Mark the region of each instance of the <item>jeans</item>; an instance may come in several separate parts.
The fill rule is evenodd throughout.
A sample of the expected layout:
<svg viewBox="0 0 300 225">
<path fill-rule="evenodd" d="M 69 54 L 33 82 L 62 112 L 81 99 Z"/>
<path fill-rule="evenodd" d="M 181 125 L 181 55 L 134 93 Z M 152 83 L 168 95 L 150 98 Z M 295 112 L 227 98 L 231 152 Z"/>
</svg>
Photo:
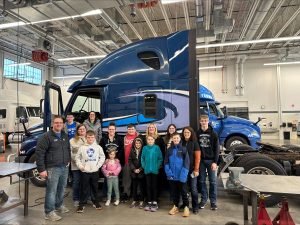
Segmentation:
<svg viewBox="0 0 300 225">
<path fill-rule="evenodd" d="M 195 177 L 193 178 L 190 176 L 193 171 L 189 173 L 188 177 L 188 181 L 190 189 L 192 200 L 192 207 L 193 209 L 197 209 L 199 208 L 198 197 L 198 192 L 197 183 L 198 177 Z"/>
<path fill-rule="evenodd" d="M 64 189 L 66 186 L 68 177 L 69 167 L 67 167 L 63 165 L 64 166 L 60 166 L 49 168 L 47 169 L 48 177 L 47 175 L 46 186 L 45 204 L 44 207 L 45 213 L 48 214 L 63 205 L 64 193 Z"/>
<path fill-rule="evenodd" d="M 200 176 L 201 196 L 201 201 L 203 202 L 207 202 L 208 198 L 208 196 L 206 184 L 206 178 L 208 173 L 209 185 L 209 195 L 210 203 L 216 203 L 217 199 L 217 188 L 216 171 L 211 170 L 211 166 L 213 162 L 213 160 L 202 160 L 201 158 L 200 167 Z"/>
<path fill-rule="evenodd" d="M 112 192 L 112 188 L 114 191 L 116 196 L 116 200 L 119 200 L 120 199 L 119 188 L 119 180 L 117 176 L 112 176 L 114 177 L 108 177 L 107 180 L 107 189 L 108 187 L 107 196 L 107 200 L 111 200 Z"/>
<path fill-rule="evenodd" d="M 80 199 L 80 170 L 72 170 L 73 178 L 72 182 L 73 196 L 73 201 L 79 201 Z"/>
<path fill-rule="evenodd" d="M 173 204 L 177 207 L 179 206 L 180 196 L 182 197 L 183 205 L 183 207 L 189 207 L 188 191 L 187 184 L 179 181 L 170 181 L 170 185 L 172 190 L 173 196 Z"/>
</svg>

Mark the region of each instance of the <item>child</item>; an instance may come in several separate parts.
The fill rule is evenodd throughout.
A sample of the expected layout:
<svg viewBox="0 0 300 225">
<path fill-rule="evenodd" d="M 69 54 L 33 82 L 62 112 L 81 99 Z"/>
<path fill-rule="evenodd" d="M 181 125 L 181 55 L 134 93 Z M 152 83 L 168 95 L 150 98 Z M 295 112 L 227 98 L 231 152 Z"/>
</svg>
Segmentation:
<svg viewBox="0 0 300 225">
<path fill-rule="evenodd" d="M 109 159 L 106 160 L 102 168 L 103 173 L 107 179 L 107 185 L 108 189 L 107 196 L 107 200 L 105 204 L 106 206 L 110 206 L 112 190 L 113 188 L 116 196 L 116 200 L 113 205 L 119 205 L 120 200 L 119 187 L 119 183 L 118 176 L 121 170 L 121 167 L 120 162 L 116 157 L 116 148 L 111 146 L 108 150 Z"/>
<path fill-rule="evenodd" d="M 180 135 L 178 133 L 174 133 L 172 137 L 173 142 L 170 148 L 167 149 L 165 160 L 165 170 L 167 178 L 170 182 L 171 187 L 173 196 L 173 200 L 174 206 L 169 212 L 170 215 L 174 215 L 179 212 L 178 206 L 181 194 L 183 202 L 184 209 L 183 213 L 183 217 L 189 217 L 189 204 L 187 183 L 187 178 L 189 171 L 190 164 L 189 157 L 188 153 L 185 147 L 182 146 Z"/>
<path fill-rule="evenodd" d="M 65 131 L 68 135 L 69 139 L 70 140 L 75 137 L 76 133 L 77 126 L 80 124 L 74 121 L 74 115 L 72 113 L 68 113 L 66 118 L 65 127 L 64 126 Z"/>
<path fill-rule="evenodd" d="M 101 210 L 102 208 L 99 202 L 100 202 L 98 195 L 98 190 L 99 168 L 104 164 L 105 156 L 102 147 L 97 144 L 95 140 L 95 132 L 90 130 L 91 131 L 87 131 L 86 136 L 87 143 L 80 147 L 78 153 L 75 158 L 77 167 L 81 170 L 81 174 L 80 181 L 81 185 L 80 200 L 79 205 L 77 211 L 79 213 L 83 213 L 84 208 L 87 202 L 89 195 L 89 190 L 91 190 L 91 194 L 93 205 L 97 210 Z"/>
<path fill-rule="evenodd" d="M 141 209 L 143 208 L 144 194 L 143 182 L 144 180 L 144 174 L 143 169 L 141 165 L 141 156 L 142 152 L 143 142 L 141 138 L 138 137 L 134 139 L 133 144 L 129 157 L 129 164 L 131 171 L 132 182 L 133 194 L 133 201 L 131 205 L 130 204 L 130 208 L 134 208 L 138 205 L 138 201 L 140 200 L 139 205 L 140 210 Z M 140 199 L 138 197 L 138 187 L 140 190 Z"/>
<path fill-rule="evenodd" d="M 145 207 L 145 211 L 150 211 L 155 212 L 158 210 L 157 197 L 157 178 L 160 166 L 161 166 L 163 159 L 162 154 L 160 149 L 157 145 L 153 144 L 155 143 L 155 138 L 149 135 L 148 137 L 147 135 L 147 145 L 143 147 L 142 152 L 141 161 L 142 167 L 146 176 L 147 194 L 147 204 Z"/>
</svg>

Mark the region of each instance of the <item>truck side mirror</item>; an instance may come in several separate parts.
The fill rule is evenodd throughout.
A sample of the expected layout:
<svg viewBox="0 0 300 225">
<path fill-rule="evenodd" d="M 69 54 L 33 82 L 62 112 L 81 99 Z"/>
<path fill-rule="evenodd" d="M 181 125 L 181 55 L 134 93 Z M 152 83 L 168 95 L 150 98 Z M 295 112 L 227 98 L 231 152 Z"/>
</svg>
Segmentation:
<svg viewBox="0 0 300 225">
<path fill-rule="evenodd" d="M 22 116 L 19 118 L 19 122 L 23 124 L 28 123 L 28 118 L 26 118 Z"/>
<path fill-rule="evenodd" d="M 224 114 L 225 119 L 228 115 L 227 111 L 227 107 L 225 105 L 222 109 L 222 110 Z"/>
<path fill-rule="evenodd" d="M 40 113 L 39 117 L 43 119 L 43 114 L 44 116 L 43 109 L 43 105 L 44 99 L 40 99 L 40 106 L 39 115 Z"/>
</svg>

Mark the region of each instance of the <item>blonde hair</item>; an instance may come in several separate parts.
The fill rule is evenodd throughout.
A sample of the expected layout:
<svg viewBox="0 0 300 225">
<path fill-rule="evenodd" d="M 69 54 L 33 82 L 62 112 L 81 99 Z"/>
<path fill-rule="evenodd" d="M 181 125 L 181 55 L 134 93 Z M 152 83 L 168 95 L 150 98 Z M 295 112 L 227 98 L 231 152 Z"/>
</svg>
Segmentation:
<svg viewBox="0 0 300 225">
<path fill-rule="evenodd" d="M 155 140 L 156 139 L 159 137 L 157 129 L 157 126 L 153 123 L 149 123 L 147 127 L 146 134 L 146 139 L 148 136 L 152 136 Z M 152 124 L 153 125 L 155 129 L 155 130 L 154 134 L 149 134 L 149 128 Z"/>
</svg>

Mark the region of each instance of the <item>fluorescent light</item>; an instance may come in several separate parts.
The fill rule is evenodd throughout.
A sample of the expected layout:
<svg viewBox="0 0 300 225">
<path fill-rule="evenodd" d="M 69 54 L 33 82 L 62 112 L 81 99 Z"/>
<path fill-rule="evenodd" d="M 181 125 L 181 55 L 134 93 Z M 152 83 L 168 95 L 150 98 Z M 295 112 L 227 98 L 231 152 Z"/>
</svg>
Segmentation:
<svg viewBox="0 0 300 225">
<path fill-rule="evenodd" d="M 103 58 L 107 56 L 105 55 L 94 55 L 92 56 L 75 57 L 65 58 L 56 59 L 59 61 L 68 61 L 77 60 L 92 59 Z"/>
<path fill-rule="evenodd" d="M 291 41 L 296 40 L 300 40 L 300 36 L 293 36 L 289 37 L 271 38 L 266 39 L 262 39 L 245 41 L 229 42 L 212 44 L 198 45 L 195 47 L 199 49 L 206 48 L 219 47 L 230 46 L 239 45 L 254 44 L 261 43 L 276 42 Z"/>
<path fill-rule="evenodd" d="M 79 75 L 76 76 L 77 75 L 75 75 L 73 76 L 69 76 L 57 77 L 53 77 L 53 79 L 64 79 L 77 78 L 82 78 L 85 76 L 81 75 L 83 76 Z"/>
<path fill-rule="evenodd" d="M 32 63 L 18 63 L 14 64 L 12 64 L 6 65 L 10 67 L 21 66 L 30 65 Z"/>
<path fill-rule="evenodd" d="M 4 29 L 12 27 L 22 26 L 27 25 L 25 22 L 20 21 L 18 22 L 14 22 L 10 23 L 0 24 L 0 29 Z"/>
<path fill-rule="evenodd" d="M 164 4 L 170 4 L 174 3 L 183 2 L 187 0 L 161 0 L 161 3 Z"/>
<path fill-rule="evenodd" d="M 102 12 L 102 10 L 100 9 L 95 9 L 97 10 L 92 10 L 82 14 L 76 15 L 71 16 L 61 17 L 50 19 L 43 20 L 31 22 L 26 23 L 22 21 L 14 22 L 10 23 L 0 24 L 0 29 L 4 29 L 14 27 L 28 25 L 32 25 L 36 24 L 49 22 L 54 21 L 58 21 L 62 20 L 73 19 L 78 17 L 82 17 L 94 15 L 101 14 Z"/>
<path fill-rule="evenodd" d="M 289 65 L 296 64 L 300 64 L 300 61 L 292 61 L 290 62 L 283 62 L 269 63 L 265 63 L 264 66 L 268 66 L 283 65 Z"/>
<path fill-rule="evenodd" d="M 84 17 L 87 16 L 95 15 L 103 13 L 102 12 L 102 10 L 100 9 L 95 9 L 97 10 L 92 10 L 82 14 L 80 16 Z"/>
<path fill-rule="evenodd" d="M 203 67 L 199 67 L 199 70 L 203 70 L 216 69 L 222 68 L 225 66 L 221 65 L 219 66 L 213 66 Z"/>
</svg>

